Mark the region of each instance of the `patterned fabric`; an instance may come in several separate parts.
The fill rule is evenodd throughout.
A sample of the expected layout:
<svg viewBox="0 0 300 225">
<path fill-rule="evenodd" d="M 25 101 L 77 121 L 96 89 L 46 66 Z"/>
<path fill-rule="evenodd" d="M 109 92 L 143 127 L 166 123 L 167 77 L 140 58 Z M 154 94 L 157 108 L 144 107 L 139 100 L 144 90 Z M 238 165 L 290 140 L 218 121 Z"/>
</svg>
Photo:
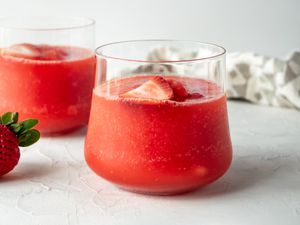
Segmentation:
<svg viewBox="0 0 300 225">
<path fill-rule="evenodd" d="M 226 84 L 227 95 L 229 99 L 241 99 L 249 101 L 253 103 L 264 105 L 286 107 L 300 109 L 300 52 L 295 50 L 287 60 L 283 60 L 272 57 L 264 56 L 252 53 L 229 53 L 227 56 L 227 86 Z M 153 60 L 179 60 L 189 57 L 196 58 L 201 57 L 202 52 L 195 52 L 188 55 L 182 55 L 174 49 L 164 47 L 155 49 L 149 54 L 148 59 Z M 182 68 L 171 65 L 153 65 L 149 65 L 141 66 L 131 72 L 138 73 L 147 72 L 171 74 L 190 73 L 190 71 L 182 71 Z M 197 70 L 197 68 L 189 68 L 192 70 Z"/>
<path fill-rule="evenodd" d="M 265 105 L 287 107 L 300 109 L 300 52 L 294 52 L 286 61 L 270 57 L 266 57 L 251 53 L 234 53 L 228 54 L 227 61 L 227 93 L 229 98 L 233 98 L 244 99 L 254 103 Z"/>
</svg>

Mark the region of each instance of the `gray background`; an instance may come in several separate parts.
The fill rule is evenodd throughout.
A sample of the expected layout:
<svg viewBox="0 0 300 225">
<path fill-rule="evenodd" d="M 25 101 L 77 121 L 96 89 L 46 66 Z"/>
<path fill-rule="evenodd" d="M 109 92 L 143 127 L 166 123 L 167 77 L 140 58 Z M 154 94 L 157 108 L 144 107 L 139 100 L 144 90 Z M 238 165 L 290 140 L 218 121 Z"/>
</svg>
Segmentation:
<svg viewBox="0 0 300 225">
<path fill-rule="evenodd" d="M 224 46 L 230 51 L 253 51 L 266 55 L 284 57 L 294 49 L 300 48 L 300 0 L 250 0 L 246 1 L 240 0 L 146 0 L 21 0 L 0 0 L 1 16 L 12 15 L 70 15 L 91 17 L 97 20 L 97 45 L 107 42 L 132 39 L 162 38 L 187 39 L 218 43 Z"/>
</svg>

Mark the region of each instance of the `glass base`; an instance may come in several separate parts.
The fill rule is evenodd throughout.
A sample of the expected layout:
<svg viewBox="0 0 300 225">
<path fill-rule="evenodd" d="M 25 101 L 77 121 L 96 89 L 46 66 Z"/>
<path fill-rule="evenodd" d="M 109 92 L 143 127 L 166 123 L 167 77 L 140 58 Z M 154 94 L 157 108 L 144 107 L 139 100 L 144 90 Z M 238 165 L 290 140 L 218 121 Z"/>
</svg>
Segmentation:
<svg viewBox="0 0 300 225">
<path fill-rule="evenodd" d="M 120 189 L 125 191 L 134 193 L 139 194 L 145 195 L 162 196 L 170 196 L 186 194 L 186 193 L 193 192 L 201 188 L 201 187 L 192 188 L 180 190 L 168 191 L 159 191 L 143 190 L 139 190 L 126 187 L 120 186 L 116 186 Z"/>
</svg>

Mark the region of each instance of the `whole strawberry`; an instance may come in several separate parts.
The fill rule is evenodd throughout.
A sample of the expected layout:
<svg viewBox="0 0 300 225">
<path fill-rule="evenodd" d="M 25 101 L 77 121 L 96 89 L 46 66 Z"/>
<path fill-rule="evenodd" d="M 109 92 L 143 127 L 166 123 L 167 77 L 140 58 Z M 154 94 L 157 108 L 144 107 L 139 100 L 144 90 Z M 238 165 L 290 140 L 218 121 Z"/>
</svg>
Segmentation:
<svg viewBox="0 0 300 225">
<path fill-rule="evenodd" d="M 18 112 L 7 112 L 0 117 L 0 176 L 1 176 L 9 172 L 16 166 L 18 162 L 20 157 L 20 153 L 19 146 L 26 147 L 33 144 L 39 140 L 40 136 L 40 132 L 32 128 L 39 122 L 35 119 L 29 119 L 18 123 Z"/>
</svg>

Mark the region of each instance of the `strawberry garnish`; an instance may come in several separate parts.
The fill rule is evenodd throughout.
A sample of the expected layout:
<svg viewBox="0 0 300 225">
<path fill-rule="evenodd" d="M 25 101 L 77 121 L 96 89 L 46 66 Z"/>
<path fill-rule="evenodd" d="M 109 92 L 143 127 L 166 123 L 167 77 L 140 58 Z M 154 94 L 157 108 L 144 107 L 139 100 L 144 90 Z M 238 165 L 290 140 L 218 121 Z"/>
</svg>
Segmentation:
<svg viewBox="0 0 300 225">
<path fill-rule="evenodd" d="M 37 58 L 40 60 L 61 60 L 65 59 L 68 55 L 67 54 L 63 49 L 47 45 L 39 45 L 40 52 L 40 56 Z"/>
<path fill-rule="evenodd" d="M 139 86 L 120 95 L 120 97 L 127 98 L 140 98 L 144 99 L 167 100 L 171 100 L 179 102 L 185 101 L 189 99 L 199 99 L 205 97 L 200 93 L 189 93 L 181 82 L 175 79 L 169 78 L 165 78 L 161 76 L 156 76 L 151 78 Z"/>
<path fill-rule="evenodd" d="M 13 45 L 8 48 L 4 49 L 4 54 L 5 54 L 16 57 L 30 59 L 35 59 L 40 56 L 40 51 L 38 47 L 34 45 L 26 43 L 21 43 L 23 44 L 17 44 Z"/>
<path fill-rule="evenodd" d="M 200 93 L 192 93 L 190 94 L 189 95 L 189 99 L 197 99 L 202 98 L 205 96 Z"/>
<path fill-rule="evenodd" d="M 188 92 L 187 92 L 182 83 L 173 79 L 168 79 L 167 81 L 172 89 L 174 94 L 173 99 L 173 100 L 178 101 L 182 101 L 186 100 L 189 96 Z"/>
<path fill-rule="evenodd" d="M 60 48 L 47 45 L 36 45 L 25 43 L 21 43 L 23 44 L 16 44 L 4 49 L 3 52 L 6 55 L 8 55 L 20 58 L 38 60 L 61 60 L 65 59 L 68 55 L 67 52 Z"/>
<path fill-rule="evenodd" d="M 120 96 L 124 98 L 141 98 L 146 99 L 165 100 L 169 100 L 173 98 L 173 91 L 169 84 L 163 77 L 159 76 L 155 76 L 136 88 L 122 94 Z"/>
<path fill-rule="evenodd" d="M 200 93 L 196 93 L 198 92 L 192 93 L 188 93 L 187 91 L 181 82 L 173 79 L 168 79 L 168 82 L 171 87 L 173 90 L 174 95 L 173 100 L 178 101 L 184 101 L 188 99 L 199 99 L 205 97 Z"/>
<path fill-rule="evenodd" d="M 17 164 L 19 160 L 20 156 L 19 146 L 26 147 L 35 143 L 40 137 L 40 132 L 32 128 L 39 122 L 35 119 L 29 119 L 22 122 L 18 123 L 18 113 L 7 112 L 0 117 L 0 176 L 1 176 L 11 171 Z"/>
</svg>

